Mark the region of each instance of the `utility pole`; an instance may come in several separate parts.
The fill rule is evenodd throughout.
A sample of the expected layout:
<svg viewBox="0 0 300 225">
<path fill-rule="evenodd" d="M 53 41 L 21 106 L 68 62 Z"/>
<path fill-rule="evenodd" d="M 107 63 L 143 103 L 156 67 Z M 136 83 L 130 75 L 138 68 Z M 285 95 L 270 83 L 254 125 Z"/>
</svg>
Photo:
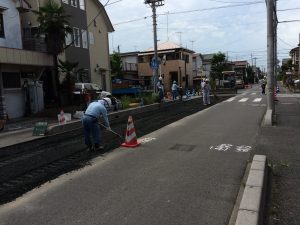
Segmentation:
<svg viewBox="0 0 300 225">
<path fill-rule="evenodd" d="M 267 110 L 269 110 L 272 112 L 272 116 L 274 115 L 275 111 L 273 95 L 274 87 L 274 45 L 274 38 L 275 34 L 274 29 L 274 13 L 275 7 L 274 0 L 267 0 Z"/>
<path fill-rule="evenodd" d="M 182 46 L 182 32 L 176 32 L 177 35 L 178 33 L 179 39 L 179 45 Z"/>
<path fill-rule="evenodd" d="M 155 86 L 156 80 L 158 77 L 158 69 L 159 61 L 158 63 L 157 45 L 157 27 L 156 16 L 157 18 L 156 11 L 156 7 L 163 6 L 164 4 L 164 0 L 145 0 L 145 2 L 144 3 L 149 5 L 152 9 L 153 16 L 153 24 L 154 42 L 154 57 L 152 60 L 152 65 L 154 70 L 154 74 L 153 83 L 154 89 L 155 91 Z"/>
<path fill-rule="evenodd" d="M 167 17 L 167 41 L 169 41 L 169 18 L 168 20 L 169 16 L 169 10 L 166 15 Z"/>
<path fill-rule="evenodd" d="M 192 47 L 191 50 L 193 50 L 194 42 L 196 41 L 192 40 L 190 42 L 192 43 Z"/>
<path fill-rule="evenodd" d="M 277 0 L 275 0 L 274 5 L 274 15 L 273 13 L 274 20 L 273 18 L 274 26 L 274 83 L 273 87 L 274 85 L 274 90 L 272 91 L 276 92 L 277 82 L 277 72 L 278 72 L 277 68 L 278 64 L 277 53 L 277 27 L 278 23 L 276 11 L 277 9 Z"/>
</svg>

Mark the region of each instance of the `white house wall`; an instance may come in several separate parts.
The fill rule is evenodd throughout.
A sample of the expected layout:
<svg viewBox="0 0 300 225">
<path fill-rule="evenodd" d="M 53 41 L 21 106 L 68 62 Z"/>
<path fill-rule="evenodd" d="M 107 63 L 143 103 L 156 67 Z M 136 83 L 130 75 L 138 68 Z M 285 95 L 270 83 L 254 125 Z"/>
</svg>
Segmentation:
<svg viewBox="0 0 300 225">
<path fill-rule="evenodd" d="M 16 8 L 14 1 L 10 0 L 1 0 L 0 2 L 0 6 L 8 9 L 4 10 L 2 14 L 3 14 L 4 24 L 5 38 L 0 38 L 0 46 L 2 47 L 13 48 L 22 49 L 22 42 L 21 33 L 20 18 L 18 10 Z"/>
</svg>

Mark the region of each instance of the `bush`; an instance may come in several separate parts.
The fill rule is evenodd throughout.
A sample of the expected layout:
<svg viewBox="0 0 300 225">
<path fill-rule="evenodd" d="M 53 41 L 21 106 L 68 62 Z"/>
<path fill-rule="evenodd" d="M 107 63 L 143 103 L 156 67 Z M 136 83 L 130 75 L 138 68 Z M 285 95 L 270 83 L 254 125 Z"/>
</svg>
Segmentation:
<svg viewBox="0 0 300 225">
<path fill-rule="evenodd" d="M 159 97 L 158 93 L 146 92 L 148 93 L 143 93 L 139 98 L 128 96 L 122 96 L 120 100 L 122 103 L 124 109 L 127 108 L 129 108 L 129 104 L 132 103 L 141 103 L 141 101 L 143 101 L 143 105 L 147 105 L 152 104 L 158 102 L 159 102 Z"/>
</svg>

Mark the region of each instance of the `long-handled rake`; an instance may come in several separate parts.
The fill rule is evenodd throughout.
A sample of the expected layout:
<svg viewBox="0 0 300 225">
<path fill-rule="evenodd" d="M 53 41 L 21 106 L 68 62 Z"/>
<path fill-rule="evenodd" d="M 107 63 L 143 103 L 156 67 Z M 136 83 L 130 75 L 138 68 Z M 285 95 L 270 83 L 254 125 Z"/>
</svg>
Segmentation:
<svg viewBox="0 0 300 225">
<path fill-rule="evenodd" d="M 109 129 L 103 124 L 99 122 L 99 125 L 106 129 L 107 130 L 111 132 L 123 140 L 124 140 L 124 137 L 121 135 L 110 129 Z"/>
</svg>

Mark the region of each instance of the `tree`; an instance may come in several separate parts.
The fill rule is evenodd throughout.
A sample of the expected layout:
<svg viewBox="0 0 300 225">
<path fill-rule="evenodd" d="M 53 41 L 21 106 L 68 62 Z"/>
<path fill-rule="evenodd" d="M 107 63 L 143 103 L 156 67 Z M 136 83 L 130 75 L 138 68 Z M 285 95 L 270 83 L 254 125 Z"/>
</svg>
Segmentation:
<svg viewBox="0 0 300 225">
<path fill-rule="evenodd" d="M 121 56 L 117 53 L 113 53 L 110 57 L 111 69 L 112 75 L 117 75 L 115 76 L 121 77 L 122 75 L 122 63 Z"/>
<path fill-rule="evenodd" d="M 72 33 L 72 29 L 69 25 L 69 21 L 68 20 L 70 16 L 65 14 L 64 8 L 57 3 L 53 0 L 48 0 L 45 4 L 39 8 L 39 11 L 33 11 L 37 16 L 37 20 L 39 24 L 40 33 L 45 34 L 45 39 L 47 46 L 47 51 L 53 55 L 54 73 L 56 83 L 57 95 L 58 104 L 60 104 L 59 93 L 59 85 L 60 87 L 58 68 L 58 55 L 64 51 L 65 39 L 68 33 Z"/>
<path fill-rule="evenodd" d="M 248 83 L 254 83 L 255 75 L 255 71 L 254 73 L 252 66 L 251 68 L 250 66 L 246 68 L 247 77 L 246 78 L 245 82 Z"/>
<path fill-rule="evenodd" d="M 222 77 L 222 72 L 224 71 L 226 64 L 226 57 L 224 53 L 220 52 L 217 52 L 219 53 L 213 55 L 212 61 L 211 74 L 214 82 L 216 78 L 217 79 L 219 80 L 219 86 L 220 84 L 220 80 L 221 80 L 223 76 Z"/>
<path fill-rule="evenodd" d="M 60 75 L 64 75 L 63 81 L 61 86 L 61 90 L 66 92 L 68 97 L 69 102 L 72 102 L 72 92 L 74 88 L 75 82 L 78 81 L 77 76 L 78 78 L 78 74 L 81 70 L 82 69 L 77 69 L 77 67 L 79 63 L 77 62 L 73 62 L 58 60 L 59 61 L 58 66 L 60 74 Z"/>
</svg>

